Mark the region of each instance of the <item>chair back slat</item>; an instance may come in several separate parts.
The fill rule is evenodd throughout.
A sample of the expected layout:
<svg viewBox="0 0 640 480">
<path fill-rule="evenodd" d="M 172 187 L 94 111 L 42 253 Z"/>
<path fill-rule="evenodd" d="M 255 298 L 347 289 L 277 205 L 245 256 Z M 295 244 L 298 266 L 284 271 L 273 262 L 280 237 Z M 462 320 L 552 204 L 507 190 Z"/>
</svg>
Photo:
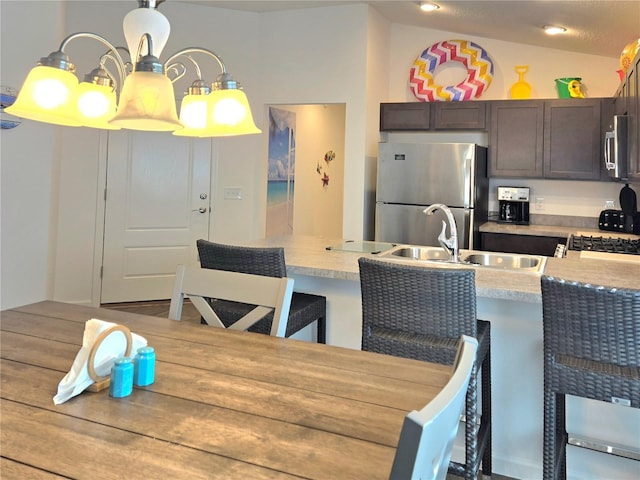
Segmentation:
<svg viewBox="0 0 640 480">
<path fill-rule="evenodd" d="M 459 342 L 454 372 L 448 383 L 435 398 L 419 411 L 412 411 L 405 418 L 401 432 L 389 480 L 442 480 L 446 478 L 452 450 L 459 424 L 460 415 L 463 409 L 468 385 L 476 358 L 478 343 L 474 337 L 462 336 Z"/>
<path fill-rule="evenodd" d="M 430 335 L 457 340 L 462 335 L 477 336 L 476 298 L 475 287 L 475 272 L 472 268 L 447 269 L 443 268 L 415 266 L 376 260 L 362 257 L 359 262 L 363 319 L 363 342 L 367 342 L 367 333 L 374 327 L 396 330 L 412 334 Z"/>
<path fill-rule="evenodd" d="M 205 298 L 213 298 L 249 304 L 258 306 L 252 310 L 228 328 L 245 330 L 272 312 L 274 317 L 271 328 L 271 335 L 285 337 L 286 328 L 293 291 L 294 280 L 286 277 L 279 278 L 250 274 L 200 268 L 196 268 L 179 265 L 177 271 L 170 307 L 169 318 L 176 320 L 180 320 L 182 312 L 182 306 L 185 296 L 190 298 L 192 302 L 206 321 L 215 327 L 225 327 L 222 323 Z"/>
<path fill-rule="evenodd" d="M 541 279 L 543 306 L 543 331 L 545 352 L 554 355 L 562 355 L 626 367 L 631 366 L 640 367 L 640 290 L 635 290 L 603 287 L 560 279 L 545 275 Z"/>
<path fill-rule="evenodd" d="M 286 277 L 286 267 L 284 249 L 280 247 L 246 247 L 221 244 L 201 239 L 196 241 L 201 267 L 206 268 L 275 277 Z"/>
</svg>

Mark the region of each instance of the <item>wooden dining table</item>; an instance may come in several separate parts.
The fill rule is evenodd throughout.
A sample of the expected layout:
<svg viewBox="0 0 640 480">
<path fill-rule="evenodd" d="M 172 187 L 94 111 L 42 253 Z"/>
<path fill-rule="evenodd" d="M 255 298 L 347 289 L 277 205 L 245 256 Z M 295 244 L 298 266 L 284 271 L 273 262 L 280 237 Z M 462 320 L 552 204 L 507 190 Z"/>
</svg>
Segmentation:
<svg viewBox="0 0 640 480">
<path fill-rule="evenodd" d="M 388 479 L 404 417 L 409 411 L 423 407 L 442 389 L 451 374 L 451 367 L 368 352 L 246 332 L 236 332 L 194 323 L 50 301 L 45 301 L 0 312 L 0 453 L 0 475 L 3 479 L 26 478 L 264 479 L 297 478 L 322 479 Z M 157 358 L 154 384 L 134 389 L 130 397 L 112 398 L 106 389 L 97 393 L 86 391 L 57 406 L 52 401 L 60 381 L 68 371 L 82 345 L 85 322 L 92 318 L 115 322 L 142 336 L 155 348 Z"/>
</svg>

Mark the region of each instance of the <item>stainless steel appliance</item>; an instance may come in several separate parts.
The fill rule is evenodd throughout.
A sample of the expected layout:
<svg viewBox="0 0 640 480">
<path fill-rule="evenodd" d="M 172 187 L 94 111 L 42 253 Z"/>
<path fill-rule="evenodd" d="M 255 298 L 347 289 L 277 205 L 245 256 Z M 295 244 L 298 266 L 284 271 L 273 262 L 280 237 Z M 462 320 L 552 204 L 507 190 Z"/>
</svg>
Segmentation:
<svg viewBox="0 0 640 480">
<path fill-rule="evenodd" d="M 640 239 L 607 237 L 601 236 L 579 235 L 571 235 L 569 242 L 569 250 L 580 251 L 603 252 L 614 254 L 629 255 L 640 255 Z"/>
<path fill-rule="evenodd" d="M 598 225 L 600 230 L 611 231 L 626 232 L 626 228 L 627 220 L 626 216 L 622 210 L 607 209 L 600 212 Z M 631 224 L 632 229 L 633 228 L 633 224 Z M 633 231 L 631 229 L 630 233 Z"/>
<path fill-rule="evenodd" d="M 510 223 L 524 225 L 528 225 L 530 217 L 529 212 L 529 203 L 530 193 L 528 187 L 497 187 L 497 193 L 499 204 L 499 210 L 498 223 Z"/>
<path fill-rule="evenodd" d="M 487 220 L 488 200 L 487 148 L 473 144 L 451 143 L 424 144 L 404 143 L 380 143 L 379 148 L 377 175 L 375 241 L 432 246 L 438 246 L 437 238 L 442 228 L 443 213 L 438 211 L 432 216 L 427 216 L 423 211 L 430 205 L 440 203 L 448 205 L 457 224 L 459 248 L 470 249 L 480 247 L 479 226 Z"/>
<path fill-rule="evenodd" d="M 617 179 L 628 179 L 628 116 L 614 115 L 612 125 L 612 130 L 605 133 L 604 160 L 606 169 L 609 177 Z"/>
<path fill-rule="evenodd" d="M 627 183 L 620 191 L 619 199 L 621 210 L 616 210 L 610 209 L 604 210 L 600 213 L 598 226 L 600 230 L 640 234 L 640 214 L 637 208 L 637 199 L 634 191 Z"/>
</svg>

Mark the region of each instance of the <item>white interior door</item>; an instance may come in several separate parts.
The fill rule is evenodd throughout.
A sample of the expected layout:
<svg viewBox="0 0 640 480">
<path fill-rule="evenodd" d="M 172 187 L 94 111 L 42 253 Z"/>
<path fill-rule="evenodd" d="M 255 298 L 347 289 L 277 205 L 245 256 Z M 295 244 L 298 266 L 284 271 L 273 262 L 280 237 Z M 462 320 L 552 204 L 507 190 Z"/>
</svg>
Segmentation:
<svg viewBox="0 0 640 480">
<path fill-rule="evenodd" d="M 196 239 L 208 237 L 210 214 L 210 184 L 211 142 L 163 133 L 123 131 L 109 132 L 107 174 L 107 183 L 101 303 L 165 299 L 170 298 L 177 264 L 197 265 Z"/>
</svg>

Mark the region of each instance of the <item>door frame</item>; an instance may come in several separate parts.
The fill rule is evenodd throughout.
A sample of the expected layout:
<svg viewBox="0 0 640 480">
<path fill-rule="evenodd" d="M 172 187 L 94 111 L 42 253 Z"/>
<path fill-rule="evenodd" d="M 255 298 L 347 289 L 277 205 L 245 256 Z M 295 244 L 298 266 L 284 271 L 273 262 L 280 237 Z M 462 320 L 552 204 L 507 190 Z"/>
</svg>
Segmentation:
<svg viewBox="0 0 640 480">
<path fill-rule="evenodd" d="M 91 298 L 92 306 L 99 307 L 102 287 L 102 274 L 105 224 L 106 200 L 106 187 L 108 160 L 108 131 L 102 130 L 99 137 L 98 156 L 98 173 L 96 183 L 96 217 L 94 237 L 94 253 L 92 277 L 92 287 Z"/>
<path fill-rule="evenodd" d="M 94 244 L 92 276 L 91 305 L 98 308 L 101 304 L 102 280 L 106 210 L 106 197 L 108 162 L 108 131 L 102 130 L 99 135 L 98 156 L 98 171 L 96 181 L 96 192 Z M 210 209 L 209 226 L 207 234 L 207 240 L 211 237 L 215 220 L 216 206 L 214 200 L 218 187 L 217 183 L 218 177 L 218 151 L 217 142 L 209 138 L 210 144 Z"/>
</svg>

